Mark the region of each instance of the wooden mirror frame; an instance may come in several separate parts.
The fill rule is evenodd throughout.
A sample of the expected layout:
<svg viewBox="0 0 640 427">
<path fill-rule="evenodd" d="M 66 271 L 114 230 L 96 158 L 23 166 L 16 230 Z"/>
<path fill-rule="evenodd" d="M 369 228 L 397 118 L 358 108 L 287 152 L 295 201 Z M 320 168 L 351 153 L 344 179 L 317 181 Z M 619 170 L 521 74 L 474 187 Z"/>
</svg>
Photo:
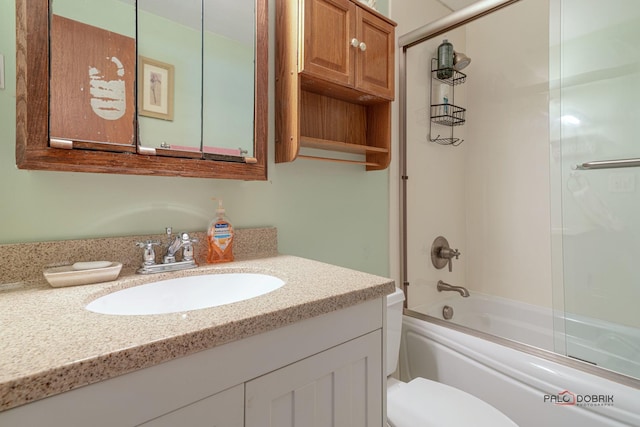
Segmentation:
<svg viewBox="0 0 640 427">
<path fill-rule="evenodd" d="M 268 99 L 268 25 L 267 0 L 256 0 L 256 31 L 254 121 L 254 155 L 257 163 L 244 163 L 170 157 L 128 153 L 53 148 L 49 147 L 49 60 L 50 0 L 16 0 L 16 162 L 19 169 L 104 173 L 254 180 L 267 180 Z"/>
</svg>

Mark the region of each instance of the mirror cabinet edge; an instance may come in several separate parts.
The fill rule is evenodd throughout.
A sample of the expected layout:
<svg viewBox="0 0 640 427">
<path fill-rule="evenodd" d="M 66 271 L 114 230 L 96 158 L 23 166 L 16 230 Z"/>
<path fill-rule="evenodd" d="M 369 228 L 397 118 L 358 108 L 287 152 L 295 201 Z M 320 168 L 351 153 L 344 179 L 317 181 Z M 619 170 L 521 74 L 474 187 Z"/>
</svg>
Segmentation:
<svg viewBox="0 0 640 427">
<path fill-rule="evenodd" d="M 256 64 L 255 68 L 254 121 L 254 156 L 257 160 L 257 164 L 261 166 L 264 170 L 264 180 L 267 179 L 268 135 L 269 75 L 269 33 L 268 0 L 256 0 L 256 20 L 255 43 L 255 58 Z"/>
<path fill-rule="evenodd" d="M 254 128 L 254 163 L 241 163 L 144 155 L 98 151 L 57 149 L 49 147 L 48 125 L 49 109 L 49 26 L 50 0 L 16 0 L 16 163 L 19 169 L 144 175 L 173 176 L 249 180 L 267 180 L 268 126 L 268 26 L 267 0 L 256 0 L 256 30 Z"/>
</svg>

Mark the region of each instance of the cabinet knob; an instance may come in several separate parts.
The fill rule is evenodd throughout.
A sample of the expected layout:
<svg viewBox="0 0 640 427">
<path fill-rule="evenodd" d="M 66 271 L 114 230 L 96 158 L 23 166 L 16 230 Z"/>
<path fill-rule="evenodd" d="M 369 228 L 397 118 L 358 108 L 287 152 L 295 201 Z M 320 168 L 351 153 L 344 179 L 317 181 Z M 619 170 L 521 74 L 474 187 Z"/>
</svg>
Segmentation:
<svg viewBox="0 0 640 427">
<path fill-rule="evenodd" d="M 352 47 L 354 47 L 358 48 L 362 51 L 364 52 L 365 51 L 367 47 L 365 43 L 364 42 L 360 42 L 357 38 L 352 38 L 351 43 L 350 43 Z"/>
</svg>

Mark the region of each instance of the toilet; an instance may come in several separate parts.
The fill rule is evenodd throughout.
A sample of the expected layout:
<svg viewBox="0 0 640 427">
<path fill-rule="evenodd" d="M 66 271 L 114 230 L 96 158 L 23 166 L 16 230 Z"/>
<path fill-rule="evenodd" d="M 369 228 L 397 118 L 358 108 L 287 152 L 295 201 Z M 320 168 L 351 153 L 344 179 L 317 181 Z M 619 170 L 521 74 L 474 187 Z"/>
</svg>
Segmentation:
<svg viewBox="0 0 640 427">
<path fill-rule="evenodd" d="M 470 394 L 450 386 L 423 378 L 416 378 L 407 383 L 402 382 L 390 377 L 397 368 L 400 347 L 404 294 L 402 290 L 398 289 L 387 297 L 387 418 L 389 427 L 466 427 L 470 426 L 479 427 L 512 427 L 517 425 L 505 415 L 489 404 Z"/>
</svg>

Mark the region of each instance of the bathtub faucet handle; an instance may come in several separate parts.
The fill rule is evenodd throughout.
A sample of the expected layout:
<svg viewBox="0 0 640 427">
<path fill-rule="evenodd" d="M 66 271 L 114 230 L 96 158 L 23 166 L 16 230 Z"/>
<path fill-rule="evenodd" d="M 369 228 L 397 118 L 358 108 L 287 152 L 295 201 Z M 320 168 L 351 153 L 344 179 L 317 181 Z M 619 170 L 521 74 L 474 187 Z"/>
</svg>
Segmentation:
<svg viewBox="0 0 640 427">
<path fill-rule="evenodd" d="M 433 265 L 438 269 L 442 269 L 446 265 L 448 265 L 449 272 L 452 272 L 452 260 L 455 256 L 456 261 L 461 254 L 458 249 L 451 249 L 447 240 L 443 237 L 439 235 L 434 241 L 432 245 L 431 252 L 431 257 Z"/>
<path fill-rule="evenodd" d="M 452 272 L 452 259 L 455 257 L 456 260 L 458 260 L 460 255 L 460 252 L 456 249 L 452 249 L 447 247 L 443 247 L 440 251 L 440 256 L 443 258 L 447 259 L 448 268 L 449 272 Z"/>
<path fill-rule="evenodd" d="M 443 258 L 451 260 L 453 258 L 459 259 L 460 254 L 462 254 L 457 250 L 459 249 L 453 249 L 446 247 L 442 247 L 440 250 L 440 256 Z"/>
</svg>

